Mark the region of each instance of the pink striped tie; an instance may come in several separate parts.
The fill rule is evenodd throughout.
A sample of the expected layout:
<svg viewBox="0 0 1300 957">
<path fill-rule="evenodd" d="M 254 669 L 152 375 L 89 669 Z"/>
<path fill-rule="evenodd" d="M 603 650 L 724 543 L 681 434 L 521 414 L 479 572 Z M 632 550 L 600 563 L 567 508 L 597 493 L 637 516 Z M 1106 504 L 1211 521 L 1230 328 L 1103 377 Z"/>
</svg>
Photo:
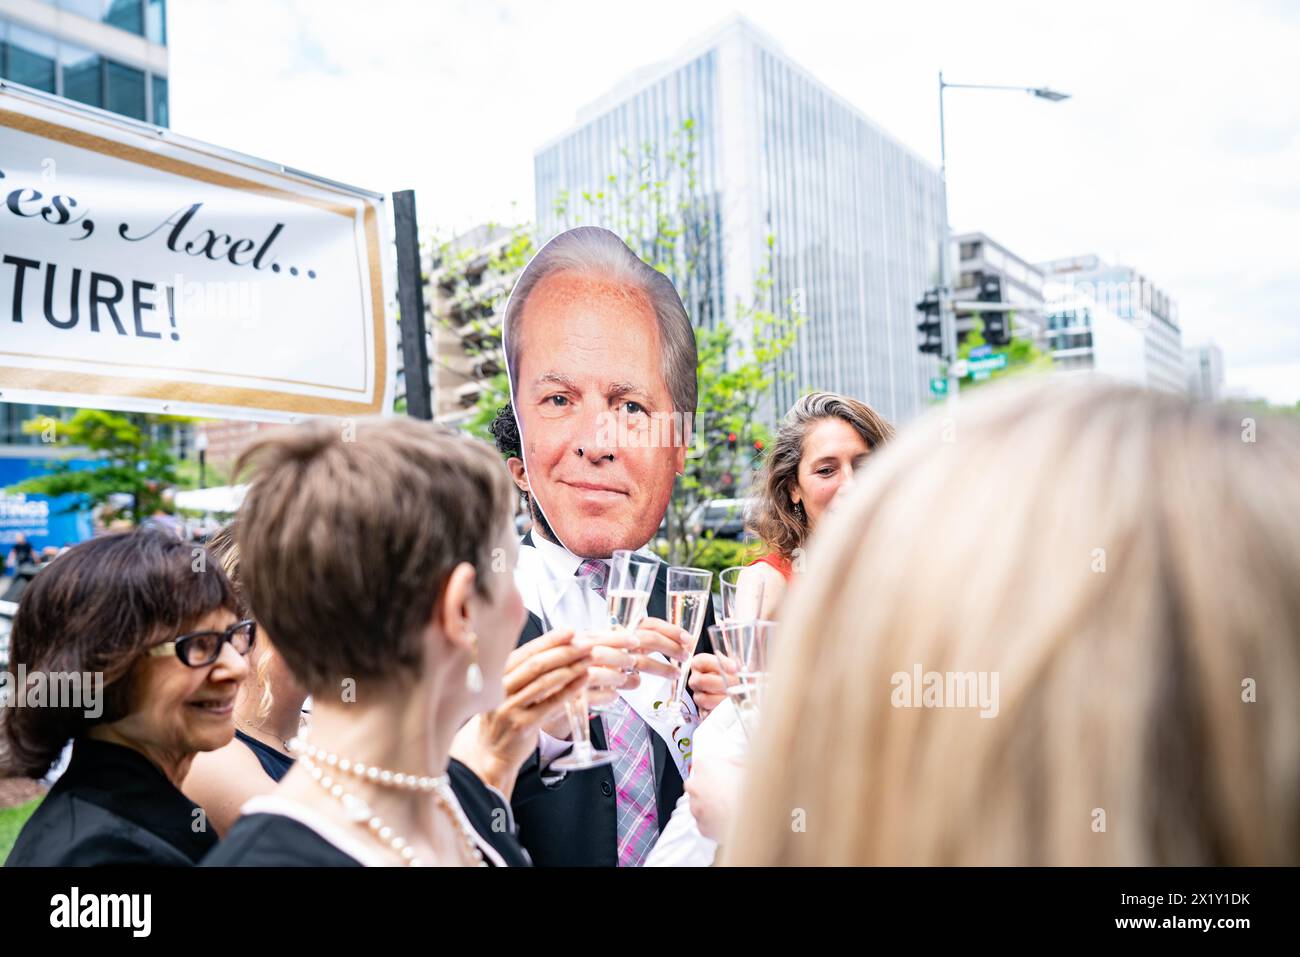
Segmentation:
<svg viewBox="0 0 1300 957">
<path fill-rule="evenodd" d="M 615 754 L 613 765 L 616 787 L 618 850 L 619 867 L 640 867 L 658 837 L 658 823 L 653 760 L 649 729 L 637 713 L 620 696 L 613 705 L 617 713 L 605 717 L 609 732 L 607 745 Z"/>
<path fill-rule="evenodd" d="M 657 802 L 650 730 L 642 719 L 620 696 L 611 706 L 615 713 L 603 716 L 607 732 L 607 748 L 614 752 L 613 770 L 616 790 L 617 859 L 620 867 L 639 867 L 648 855 L 658 836 Z M 607 571 L 605 562 L 596 559 L 584 561 L 576 576 L 589 578 L 594 589 L 604 598 Z"/>
</svg>

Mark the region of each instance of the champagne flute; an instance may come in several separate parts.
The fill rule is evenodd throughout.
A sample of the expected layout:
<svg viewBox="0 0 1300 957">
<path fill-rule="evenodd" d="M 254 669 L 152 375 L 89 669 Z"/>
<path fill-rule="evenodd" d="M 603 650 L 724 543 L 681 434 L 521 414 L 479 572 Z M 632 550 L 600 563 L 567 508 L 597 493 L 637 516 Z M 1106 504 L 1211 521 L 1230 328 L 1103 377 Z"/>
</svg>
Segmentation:
<svg viewBox="0 0 1300 957">
<path fill-rule="evenodd" d="M 589 713 L 588 693 L 585 685 L 577 696 L 565 703 L 565 710 L 571 732 L 572 748 L 569 753 L 551 762 L 550 767 L 559 771 L 579 771 L 612 763 L 614 756 L 612 752 L 595 748 L 591 739 L 591 720 Z M 585 579 L 574 578 L 565 580 L 550 580 L 539 586 L 544 631 L 552 631 L 567 604 L 572 610 L 573 602 L 581 602 L 581 609 L 586 607 L 589 588 Z"/>
<path fill-rule="evenodd" d="M 710 636 L 722 653 L 738 665 L 736 681 L 727 687 L 727 692 L 737 710 L 738 716 L 747 735 L 752 729 L 768 682 L 770 657 L 774 647 L 772 639 L 778 626 L 775 622 L 758 620 L 745 622 L 724 622 L 710 630 Z"/>
<path fill-rule="evenodd" d="M 720 621 L 716 624 L 710 625 L 707 631 L 714 654 L 719 660 L 724 687 L 728 690 L 740 680 L 738 676 L 741 669 L 741 663 L 730 639 L 730 630 L 724 630 L 725 621 Z M 728 663 L 736 668 L 734 673 L 727 670 Z"/>
<path fill-rule="evenodd" d="M 751 583 L 742 587 L 741 576 L 746 569 L 742 566 L 734 566 L 723 570 L 719 575 L 720 591 L 722 602 L 722 621 L 755 621 L 761 617 L 764 583 L 760 577 L 755 584 Z"/>
<path fill-rule="evenodd" d="M 610 629 L 618 631 L 634 631 L 646 616 L 648 605 L 661 562 L 657 557 L 641 555 L 627 550 L 616 550 L 611 557 L 607 597 Z"/>
<path fill-rule="evenodd" d="M 691 635 L 691 649 L 693 650 L 700 634 L 709 600 L 712 572 L 697 568 L 673 566 L 669 568 L 667 578 L 668 621 Z M 690 709 L 681 699 L 689 669 L 691 657 L 689 653 L 681 663 L 679 675 L 674 680 L 661 710 L 664 715 L 685 720 L 693 716 Z"/>
<path fill-rule="evenodd" d="M 737 664 L 739 685 L 768 673 L 770 656 L 774 650 L 772 636 L 776 633 L 777 623 L 772 621 L 756 620 L 752 621 L 724 621 L 719 626 L 724 647 L 728 649 L 728 654 Z"/>
<path fill-rule="evenodd" d="M 608 622 L 610 630 L 622 632 L 635 632 L 641 621 L 646 617 L 648 604 L 660 564 L 659 558 L 639 554 L 629 550 L 615 550 L 611 556 L 606 594 Z M 617 713 L 617 708 L 612 701 L 609 705 L 592 706 L 592 712 L 603 715 Z"/>
</svg>

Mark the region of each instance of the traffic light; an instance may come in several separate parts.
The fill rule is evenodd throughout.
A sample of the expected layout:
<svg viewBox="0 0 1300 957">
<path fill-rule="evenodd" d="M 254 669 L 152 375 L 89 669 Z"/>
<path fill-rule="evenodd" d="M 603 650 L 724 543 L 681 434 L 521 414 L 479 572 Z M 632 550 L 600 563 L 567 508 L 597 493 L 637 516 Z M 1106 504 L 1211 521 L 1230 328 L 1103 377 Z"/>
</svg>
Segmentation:
<svg viewBox="0 0 1300 957">
<path fill-rule="evenodd" d="M 983 325 L 983 336 L 986 343 L 992 346 L 1006 346 L 1012 341 L 1009 334 L 1007 313 L 983 311 L 980 315 Z M 1001 277 L 994 275 L 982 277 L 978 293 L 978 300 L 982 302 L 1003 302 Z"/>
<path fill-rule="evenodd" d="M 941 306 L 940 293 L 936 287 L 926 291 L 923 297 L 915 306 L 924 318 L 917 325 L 917 330 L 924 336 L 918 346 L 920 352 L 937 355 L 942 354 L 943 347 L 941 318 L 940 314 Z"/>
</svg>

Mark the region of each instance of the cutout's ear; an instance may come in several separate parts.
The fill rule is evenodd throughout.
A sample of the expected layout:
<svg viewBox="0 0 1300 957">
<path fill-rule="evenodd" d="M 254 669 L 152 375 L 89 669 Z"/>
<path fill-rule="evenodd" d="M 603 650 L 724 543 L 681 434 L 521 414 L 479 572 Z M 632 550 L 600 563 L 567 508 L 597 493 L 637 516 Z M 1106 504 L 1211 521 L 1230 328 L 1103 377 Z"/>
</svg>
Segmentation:
<svg viewBox="0 0 1300 957">
<path fill-rule="evenodd" d="M 431 623 L 439 629 L 451 644 L 468 651 L 473 643 L 470 636 L 473 631 L 470 622 L 469 602 L 474 593 L 477 574 L 473 566 L 467 562 L 461 562 L 452 571 L 434 608 Z"/>
<path fill-rule="evenodd" d="M 527 494 L 531 492 L 527 476 L 525 464 L 522 458 L 515 456 L 511 456 L 506 463 L 511 476 L 519 490 L 523 493 Z"/>
</svg>

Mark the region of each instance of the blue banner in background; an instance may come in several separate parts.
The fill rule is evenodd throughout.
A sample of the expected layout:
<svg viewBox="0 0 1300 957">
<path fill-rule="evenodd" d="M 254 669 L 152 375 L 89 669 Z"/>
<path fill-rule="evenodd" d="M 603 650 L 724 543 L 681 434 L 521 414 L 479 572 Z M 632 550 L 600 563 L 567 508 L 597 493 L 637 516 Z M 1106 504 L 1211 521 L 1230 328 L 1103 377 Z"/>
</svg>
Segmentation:
<svg viewBox="0 0 1300 957">
<path fill-rule="evenodd" d="M 37 551 L 48 546 L 61 547 L 89 539 L 94 532 L 90 508 L 79 508 L 78 496 L 68 495 L 54 497 L 6 491 L 8 487 L 29 478 L 47 474 L 54 460 L 47 458 L 13 458 L 0 456 L 0 566 L 18 535 L 22 533 Z M 87 460 L 73 460 L 70 464 L 76 469 L 93 467 L 95 463 Z"/>
</svg>

